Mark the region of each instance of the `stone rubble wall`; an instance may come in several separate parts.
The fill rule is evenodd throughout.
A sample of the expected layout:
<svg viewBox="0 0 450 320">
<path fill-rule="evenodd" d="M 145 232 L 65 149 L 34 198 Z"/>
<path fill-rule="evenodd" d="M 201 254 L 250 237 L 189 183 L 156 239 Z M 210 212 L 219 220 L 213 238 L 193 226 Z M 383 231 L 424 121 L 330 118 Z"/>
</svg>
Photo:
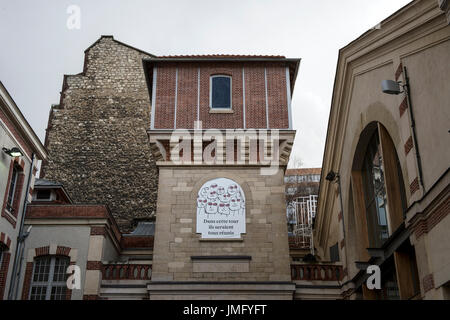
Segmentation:
<svg viewBox="0 0 450 320">
<path fill-rule="evenodd" d="M 155 210 L 157 195 L 158 172 L 150 150 L 146 131 L 150 126 L 150 111 L 151 105 L 142 65 L 142 57 L 150 57 L 143 52 L 116 41 L 112 37 L 104 36 L 85 51 L 85 63 L 83 73 L 65 76 L 60 104 L 51 108 L 45 144 L 49 152 L 49 160 L 42 165 L 41 177 L 63 183 L 75 203 L 95 203 L 108 205 L 122 231 L 127 232 L 133 229 L 133 219 L 150 217 Z"/>
</svg>

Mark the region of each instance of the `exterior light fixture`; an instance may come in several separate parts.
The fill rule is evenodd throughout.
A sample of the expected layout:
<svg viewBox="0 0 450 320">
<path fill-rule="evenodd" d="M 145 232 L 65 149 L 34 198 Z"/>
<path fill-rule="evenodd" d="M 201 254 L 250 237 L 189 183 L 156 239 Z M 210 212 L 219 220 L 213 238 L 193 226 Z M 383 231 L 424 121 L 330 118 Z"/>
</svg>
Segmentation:
<svg viewBox="0 0 450 320">
<path fill-rule="evenodd" d="M 12 149 L 8 149 L 4 147 L 1 149 L 7 154 L 12 157 L 20 157 L 24 155 L 20 149 L 16 147 L 10 148 Z"/>
<path fill-rule="evenodd" d="M 326 180 L 331 182 L 335 180 L 338 175 L 333 171 L 330 171 L 327 175 L 325 179 L 326 179 Z"/>
<path fill-rule="evenodd" d="M 405 91 L 401 91 L 401 86 L 404 86 L 400 83 L 402 82 L 398 82 L 391 80 L 382 80 L 381 84 L 382 90 L 382 92 L 386 94 L 397 95 L 404 92 Z"/>
<path fill-rule="evenodd" d="M 407 99 L 407 103 L 410 115 L 410 123 L 413 135 L 414 145 L 416 152 L 416 159 L 418 167 L 419 175 L 419 182 L 425 193 L 425 187 L 423 182 L 423 178 L 422 165 L 420 153 L 416 135 L 414 115 L 413 110 L 411 99 L 410 87 L 409 78 L 406 67 L 403 67 L 403 71 L 404 75 L 405 83 L 393 81 L 394 80 L 382 80 L 381 85 L 383 93 L 393 95 L 397 95 L 404 92 Z M 403 89 L 403 91 L 400 90 Z"/>
</svg>

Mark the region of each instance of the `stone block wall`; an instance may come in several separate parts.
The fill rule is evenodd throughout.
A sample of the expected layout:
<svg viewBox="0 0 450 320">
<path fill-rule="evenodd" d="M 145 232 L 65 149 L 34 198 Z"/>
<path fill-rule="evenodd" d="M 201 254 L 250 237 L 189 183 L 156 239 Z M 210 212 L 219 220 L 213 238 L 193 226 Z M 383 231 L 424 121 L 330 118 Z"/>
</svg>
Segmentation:
<svg viewBox="0 0 450 320">
<path fill-rule="evenodd" d="M 290 281 L 290 270 L 288 240 L 285 212 L 286 208 L 284 195 L 283 170 L 272 176 L 262 176 L 258 167 L 167 167 L 161 166 L 159 178 L 158 216 L 156 225 L 152 280 L 157 281 Z M 196 208 L 198 191 L 205 182 L 220 177 L 231 179 L 240 185 L 245 194 L 246 204 L 246 233 L 242 235 L 242 240 L 204 240 L 196 232 Z M 249 261 L 220 260 L 207 262 L 194 262 L 192 256 L 251 256 Z"/>
<path fill-rule="evenodd" d="M 76 203 L 96 203 L 108 205 L 122 230 L 127 232 L 133 228 L 132 222 L 134 218 L 149 217 L 156 208 L 158 172 L 150 151 L 146 130 L 150 125 L 150 100 L 142 65 L 142 58 L 150 55 L 115 40 L 110 36 L 103 36 L 85 51 L 85 63 L 82 73 L 75 75 L 65 75 L 62 90 L 60 104 L 51 108 L 45 144 L 49 152 L 49 160 L 42 165 L 41 178 L 62 182 Z"/>
</svg>

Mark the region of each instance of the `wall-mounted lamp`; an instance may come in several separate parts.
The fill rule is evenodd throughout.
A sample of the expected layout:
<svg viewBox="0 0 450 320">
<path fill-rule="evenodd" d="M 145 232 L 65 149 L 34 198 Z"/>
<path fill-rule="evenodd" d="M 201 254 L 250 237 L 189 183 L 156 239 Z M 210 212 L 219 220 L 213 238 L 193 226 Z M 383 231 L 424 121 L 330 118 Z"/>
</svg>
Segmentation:
<svg viewBox="0 0 450 320">
<path fill-rule="evenodd" d="M 392 80 L 382 80 L 381 85 L 383 93 L 393 95 L 397 95 L 401 93 L 405 93 L 407 100 L 408 107 L 410 115 L 411 126 L 413 135 L 414 142 L 414 146 L 416 150 L 416 157 L 419 174 L 419 182 L 425 193 L 425 187 L 423 183 L 423 176 L 421 159 L 417 139 L 415 127 L 415 123 L 413 109 L 411 99 L 410 86 L 409 79 L 406 67 L 403 67 L 403 70 L 405 82 L 404 85 L 401 81 L 397 82 Z M 403 91 L 400 89 L 403 88 Z"/>
<path fill-rule="evenodd" d="M 328 181 L 332 182 L 333 181 L 337 178 L 338 178 L 338 174 L 333 171 L 330 171 L 327 175 L 325 179 Z"/>
<path fill-rule="evenodd" d="M 383 94 L 384 93 L 393 95 L 397 95 L 404 92 L 405 91 L 401 91 L 401 87 L 405 86 L 400 82 L 398 82 L 391 80 L 382 80 L 381 85 Z"/>
<path fill-rule="evenodd" d="M 14 147 L 10 149 L 3 147 L 2 150 L 7 154 L 12 157 L 20 157 L 24 155 L 20 149 L 16 147 Z"/>
</svg>

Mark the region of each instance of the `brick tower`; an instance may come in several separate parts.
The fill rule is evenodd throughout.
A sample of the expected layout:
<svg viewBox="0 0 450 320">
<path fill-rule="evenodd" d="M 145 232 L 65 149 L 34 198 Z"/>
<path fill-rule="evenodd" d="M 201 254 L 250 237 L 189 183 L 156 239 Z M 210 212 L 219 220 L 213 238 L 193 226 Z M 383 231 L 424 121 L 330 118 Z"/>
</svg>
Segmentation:
<svg viewBox="0 0 450 320">
<path fill-rule="evenodd" d="M 144 57 L 144 69 L 151 97 L 151 123 L 148 132 L 152 154 L 159 169 L 157 210 L 152 279 L 148 287 L 150 299 L 206 298 L 231 299 L 244 298 L 262 298 L 291 299 L 295 288 L 290 277 L 287 227 L 283 177 L 295 135 L 291 119 L 291 97 L 300 60 L 278 56 L 207 56 Z"/>
</svg>

